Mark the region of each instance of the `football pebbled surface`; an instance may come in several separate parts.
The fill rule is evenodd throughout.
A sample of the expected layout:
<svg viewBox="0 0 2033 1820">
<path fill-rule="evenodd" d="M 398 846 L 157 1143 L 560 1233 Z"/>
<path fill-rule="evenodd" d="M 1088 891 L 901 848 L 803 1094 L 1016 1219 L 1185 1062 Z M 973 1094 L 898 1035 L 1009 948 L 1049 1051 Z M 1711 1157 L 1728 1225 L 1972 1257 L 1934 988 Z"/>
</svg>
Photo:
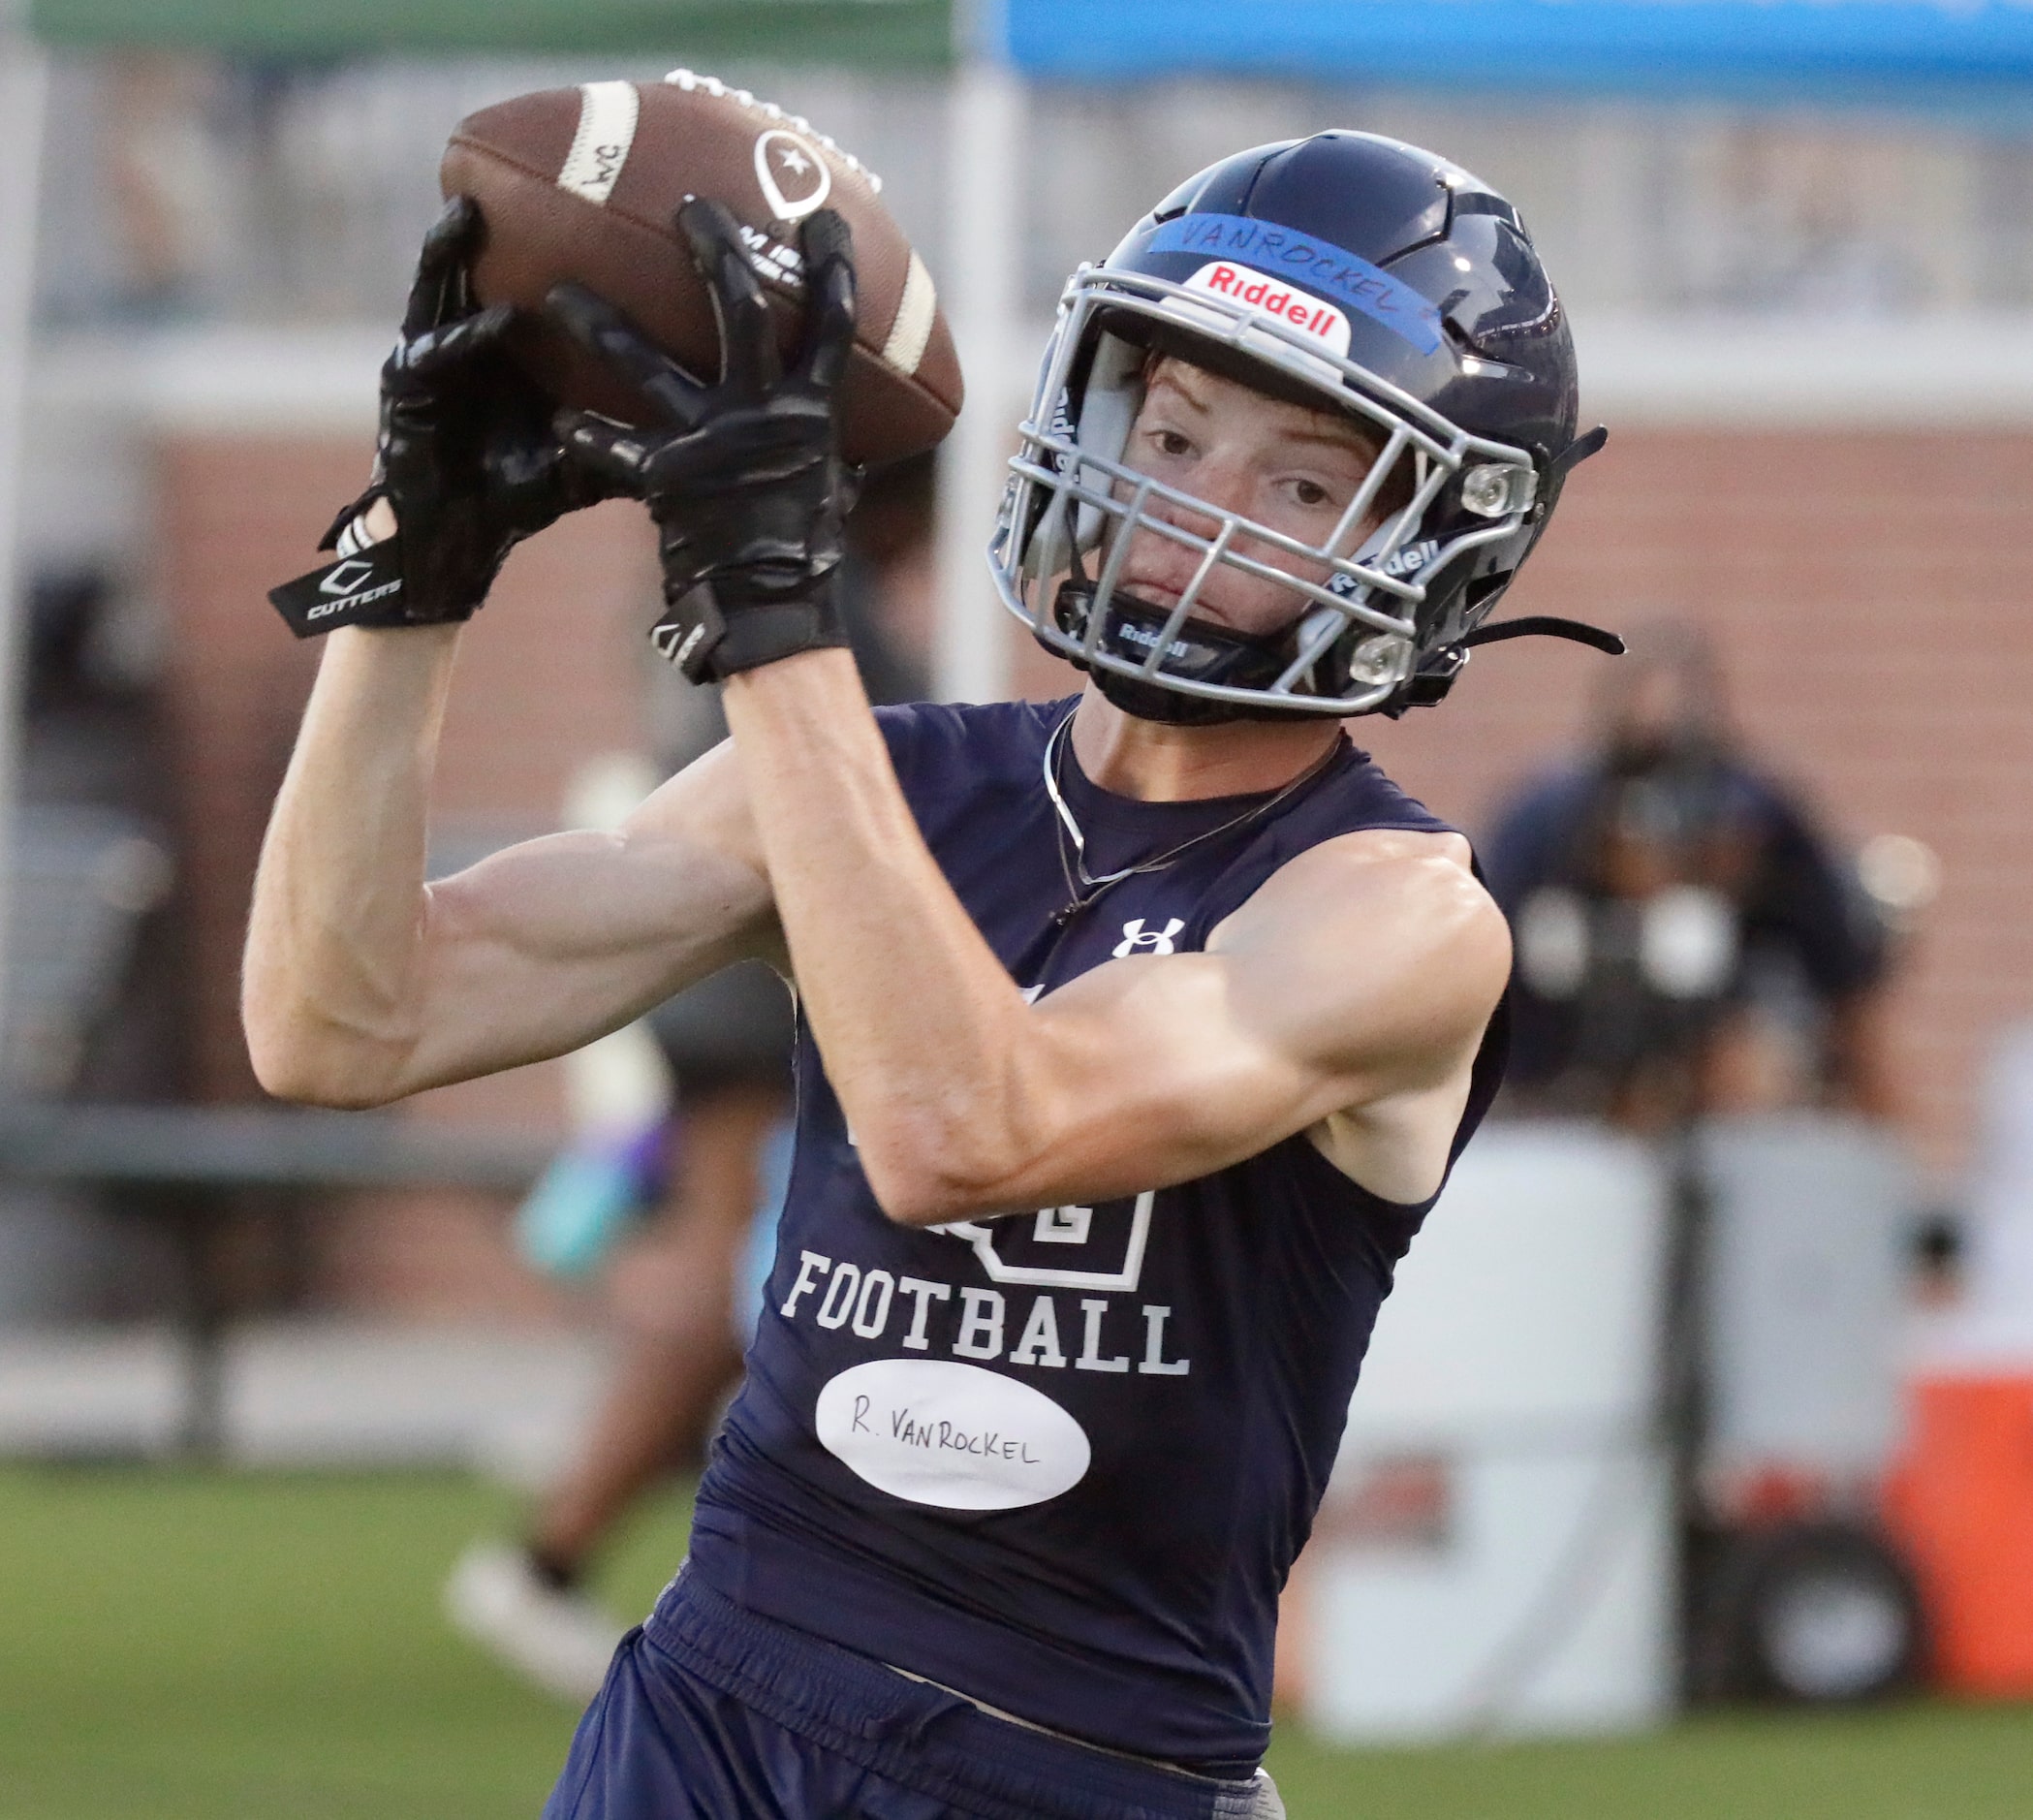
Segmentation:
<svg viewBox="0 0 2033 1820">
<path fill-rule="evenodd" d="M 472 274 L 482 303 L 507 302 L 535 313 L 553 285 L 574 279 L 616 304 L 693 374 L 711 380 L 719 370 L 719 340 L 710 301 L 673 217 L 696 195 L 719 200 L 733 212 L 774 314 L 786 359 L 796 355 L 803 298 L 797 224 L 822 205 L 839 210 L 853 233 L 858 273 L 858 331 L 841 396 L 843 452 L 851 462 L 889 462 L 932 447 L 949 431 L 963 400 L 958 360 L 930 275 L 879 196 L 880 179 L 803 119 L 716 79 L 679 69 L 659 83 L 603 81 L 530 93 L 480 110 L 457 125 L 440 166 L 442 193 L 469 195 L 479 204 L 487 230 Z M 634 395 L 560 332 L 534 314 L 517 325 L 511 341 L 517 358 L 559 401 L 630 422 Z"/>
</svg>

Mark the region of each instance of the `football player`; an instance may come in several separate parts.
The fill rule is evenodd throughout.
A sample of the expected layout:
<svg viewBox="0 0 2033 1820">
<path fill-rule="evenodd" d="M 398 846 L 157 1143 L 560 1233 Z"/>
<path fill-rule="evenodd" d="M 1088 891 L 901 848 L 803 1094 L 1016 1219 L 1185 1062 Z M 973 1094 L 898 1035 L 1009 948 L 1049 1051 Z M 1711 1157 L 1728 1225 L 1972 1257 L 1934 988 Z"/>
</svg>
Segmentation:
<svg viewBox="0 0 2033 1820">
<path fill-rule="evenodd" d="M 690 1559 L 616 1655 L 550 1803 L 551 1816 L 1214 1816 L 1279 1812 L 1264 1773 L 1277 1595 L 1325 1488 L 1369 1333 L 1393 1272 L 1498 1083 L 1510 942 L 1460 834 L 1401 793 L 1344 735 L 1348 717 L 1438 701 L 1477 642 L 1546 621 L 1485 626 L 1581 454 L 1569 327 L 1516 209 L 1468 172 L 1394 141 L 1337 131 L 1234 156 L 1181 185 L 1067 290 L 990 554 L 1003 600 L 1087 679 L 1069 699 L 870 711 L 829 599 L 853 484 L 838 455 L 838 388 L 855 322 L 852 252 L 836 216 L 807 218 L 805 339 L 787 365 L 731 216 L 700 201 L 679 217 L 720 315 L 725 370 L 711 385 L 683 372 L 597 297 L 565 289 L 550 309 L 641 397 L 640 428 L 546 412 L 497 353 L 504 313 L 472 311 L 459 277 L 473 212 L 455 205 L 427 247 L 406 335 L 389 366 L 378 479 L 343 518 L 341 549 L 391 539 L 400 583 L 330 641 L 263 856 L 247 954 L 245 1025 L 262 1081 L 281 1097 L 357 1107 L 572 1050 L 739 957 L 766 957 L 797 983 L 800 1026 L 797 1153 L 766 1314 L 699 1494 Z M 637 496 L 658 524 L 669 608 L 654 636 L 689 677 L 721 685 L 733 738 L 658 791 L 620 832 L 558 834 L 425 885 L 425 798 L 457 641 L 510 544 L 588 497 Z"/>
</svg>

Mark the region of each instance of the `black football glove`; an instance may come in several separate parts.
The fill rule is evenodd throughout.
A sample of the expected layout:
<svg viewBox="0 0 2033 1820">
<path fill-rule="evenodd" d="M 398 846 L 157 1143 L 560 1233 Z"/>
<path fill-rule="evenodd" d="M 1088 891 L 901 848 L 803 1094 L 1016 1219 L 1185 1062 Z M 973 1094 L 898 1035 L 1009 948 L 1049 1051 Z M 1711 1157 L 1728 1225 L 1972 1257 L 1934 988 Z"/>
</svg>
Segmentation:
<svg viewBox="0 0 2033 1820">
<path fill-rule="evenodd" d="M 567 512 L 611 494 L 595 472 L 567 462 L 551 424 L 554 403 L 516 367 L 501 344 L 516 315 L 506 304 L 480 310 L 472 298 L 468 264 L 485 231 L 478 206 L 464 197 L 453 199 L 424 239 L 398 343 L 382 369 L 381 421 L 374 467 L 367 490 L 340 512 L 318 548 L 336 550 L 336 561 L 271 591 L 270 598 L 298 637 L 316 636 L 345 625 L 387 627 L 464 620 L 480 606 L 512 547 Z M 393 537 L 371 543 L 364 528 L 365 514 L 380 499 L 388 499 L 399 526 Z"/>
<path fill-rule="evenodd" d="M 582 412 L 559 413 L 557 429 L 574 460 L 646 504 L 659 529 L 667 612 L 652 633 L 653 643 L 695 682 L 720 679 L 804 650 L 848 643 L 832 603 L 833 581 L 858 476 L 840 459 L 836 391 L 852 348 L 856 317 L 855 272 L 849 229 L 835 211 L 819 209 L 801 223 L 800 237 L 806 296 L 803 346 L 794 366 L 784 371 L 768 306 L 729 210 L 715 202 L 694 200 L 676 216 L 713 302 L 722 345 L 722 377 L 704 387 L 653 345 L 621 312 L 580 286 L 559 286 L 546 308 L 578 342 L 620 376 L 643 401 L 640 429 Z"/>
</svg>

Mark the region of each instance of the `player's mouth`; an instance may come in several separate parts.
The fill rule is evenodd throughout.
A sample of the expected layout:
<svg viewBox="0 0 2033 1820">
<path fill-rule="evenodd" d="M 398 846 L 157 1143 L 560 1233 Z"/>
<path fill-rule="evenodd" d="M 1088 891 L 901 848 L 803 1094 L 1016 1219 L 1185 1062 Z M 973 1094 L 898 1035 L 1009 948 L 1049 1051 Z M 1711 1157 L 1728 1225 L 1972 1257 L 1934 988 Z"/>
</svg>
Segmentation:
<svg viewBox="0 0 2033 1820">
<path fill-rule="evenodd" d="M 1168 613 L 1176 608 L 1184 593 L 1184 586 L 1134 572 L 1125 577 L 1120 584 L 1125 592 L 1147 605 Z M 1223 608 L 1217 600 L 1210 600 L 1205 587 L 1194 599 L 1189 619 L 1214 625 L 1230 631 L 1241 630 L 1235 615 Z"/>
<path fill-rule="evenodd" d="M 1184 595 L 1184 583 L 1165 581 L 1145 574 L 1131 571 L 1120 583 L 1125 591 L 1145 603 L 1169 612 L 1175 608 Z M 1193 601 L 1191 617 L 1226 625 L 1232 623 L 1232 616 L 1211 594 L 1218 594 L 1218 586 L 1204 585 Z M 1218 581 L 1218 578 L 1210 578 L 1210 581 Z"/>
<path fill-rule="evenodd" d="M 1125 591 L 1149 604 L 1161 607 L 1168 611 L 1176 606 L 1182 595 L 1183 589 L 1149 577 L 1133 573 L 1123 579 L 1121 585 Z"/>
</svg>

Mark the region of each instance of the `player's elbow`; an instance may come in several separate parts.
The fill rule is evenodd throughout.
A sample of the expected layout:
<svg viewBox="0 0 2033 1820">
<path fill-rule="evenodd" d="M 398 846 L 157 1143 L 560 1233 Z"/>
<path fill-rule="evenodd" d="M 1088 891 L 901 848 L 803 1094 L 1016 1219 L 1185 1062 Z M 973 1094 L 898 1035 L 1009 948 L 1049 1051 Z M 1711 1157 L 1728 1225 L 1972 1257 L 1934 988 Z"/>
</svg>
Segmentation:
<svg viewBox="0 0 2033 1820">
<path fill-rule="evenodd" d="M 1056 1147 L 1055 1134 L 1062 1132 L 1068 1096 L 1018 1058 L 989 1079 L 958 1070 L 949 1078 L 918 1083 L 909 1090 L 846 1095 L 859 1159 L 876 1200 L 892 1222 L 925 1228 L 1021 1206 L 1026 1182 Z"/>
<path fill-rule="evenodd" d="M 985 1145 L 977 1133 L 960 1140 L 949 1131 L 909 1131 L 898 1129 L 859 1145 L 863 1171 L 877 1203 L 893 1223 L 911 1227 L 929 1227 L 1008 1208 L 1012 1165 L 1002 1146 Z"/>
<path fill-rule="evenodd" d="M 938 1168 L 929 1168 L 913 1158 L 886 1163 L 863 1153 L 863 1170 L 877 1203 L 891 1222 L 907 1227 L 930 1227 L 968 1217 L 982 1208 L 967 1180 Z"/>
<path fill-rule="evenodd" d="M 255 1078 L 266 1093 L 285 1102 L 336 1110 L 366 1110 L 386 1105 L 404 1095 L 394 1068 L 369 1046 L 339 1043 L 314 1028 L 311 1020 L 249 994 L 242 1001 L 242 1026 Z"/>
<path fill-rule="evenodd" d="M 333 1110 L 358 1111 L 383 1107 L 403 1095 L 390 1084 L 360 1070 L 342 1068 L 315 1056 L 250 1042 L 249 1052 L 257 1082 L 269 1097 L 290 1103 Z"/>
</svg>

